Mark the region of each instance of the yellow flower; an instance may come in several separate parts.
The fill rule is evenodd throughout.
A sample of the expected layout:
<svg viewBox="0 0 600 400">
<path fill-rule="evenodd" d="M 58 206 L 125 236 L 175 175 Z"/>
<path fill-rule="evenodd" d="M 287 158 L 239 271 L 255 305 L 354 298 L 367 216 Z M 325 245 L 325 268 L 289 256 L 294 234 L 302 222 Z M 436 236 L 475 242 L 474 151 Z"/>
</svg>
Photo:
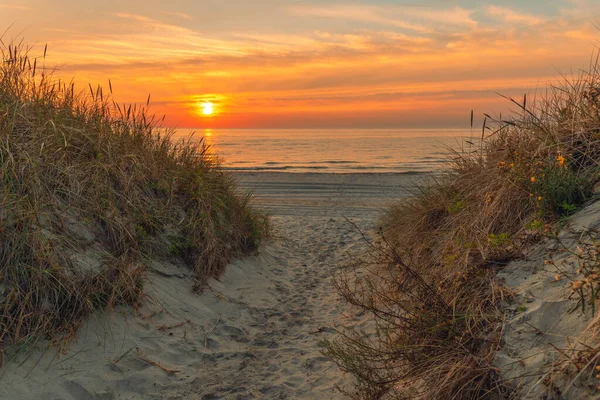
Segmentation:
<svg viewBox="0 0 600 400">
<path fill-rule="evenodd" d="M 529 197 L 533 197 L 534 195 L 535 194 L 531 193 L 530 192 Z"/>
<path fill-rule="evenodd" d="M 542 196 L 538 196 L 537 200 L 540 201 L 542 200 Z"/>
<path fill-rule="evenodd" d="M 510 168 L 514 168 L 514 163 L 510 163 L 509 166 Z"/>
<path fill-rule="evenodd" d="M 565 164 L 566 159 L 561 155 L 557 156 L 556 158 L 558 162 L 559 166 L 564 166 Z"/>
<path fill-rule="evenodd" d="M 531 182 L 534 183 L 536 182 L 536 179 L 533 175 L 530 179 Z"/>
<path fill-rule="evenodd" d="M 502 161 L 498 163 L 499 168 L 500 167 L 504 167 L 506 164 L 506 162 L 504 161 Z"/>
</svg>

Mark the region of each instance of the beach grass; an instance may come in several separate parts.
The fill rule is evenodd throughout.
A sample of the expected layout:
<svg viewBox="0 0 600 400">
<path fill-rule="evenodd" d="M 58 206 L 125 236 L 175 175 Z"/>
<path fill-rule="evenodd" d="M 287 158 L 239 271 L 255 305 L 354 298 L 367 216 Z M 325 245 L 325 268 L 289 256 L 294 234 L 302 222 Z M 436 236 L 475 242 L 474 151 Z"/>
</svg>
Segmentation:
<svg viewBox="0 0 600 400">
<path fill-rule="evenodd" d="M 148 104 L 122 105 L 112 101 L 110 80 L 107 89 L 90 87 L 79 93 L 74 84 L 56 78 L 44 68 L 46 49 L 37 54 L 23 43 L 0 46 L 0 354 L 7 357 L 18 347 L 46 338 L 64 344 L 74 336 L 83 318 L 98 310 L 109 309 L 119 304 L 136 305 L 142 298 L 146 271 L 153 260 L 166 260 L 190 269 L 196 279 L 196 288 L 201 289 L 209 278 L 220 276 L 231 257 L 255 251 L 268 226 L 267 218 L 254 208 L 248 195 L 238 192 L 231 176 L 221 170 L 209 148 L 202 143 L 172 140 L 173 131 L 161 127 L 161 119 L 148 113 Z"/>
<path fill-rule="evenodd" d="M 379 240 L 373 243 L 371 252 L 337 279 L 337 284 L 345 300 L 372 315 L 376 328 L 372 332 L 344 331 L 340 338 L 328 343 L 327 355 L 357 378 L 355 398 L 500 399 L 514 396 L 513 388 L 507 386 L 492 365 L 495 353 L 501 344 L 503 321 L 502 302 L 513 294 L 494 278 L 497 271 L 513 259 L 521 257 L 526 247 L 545 235 L 554 234 L 561 222 L 589 200 L 600 178 L 600 71 L 597 63 L 592 63 L 589 70 L 549 87 L 534 100 L 506 98 L 515 108 L 511 115 L 494 117 L 487 115 L 478 139 L 468 141 L 460 151 L 449 154 L 449 167 L 439 176 L 422 185 L 412 198 L 399 201 L 388 209 L 382 219 Z"/>
</svg>

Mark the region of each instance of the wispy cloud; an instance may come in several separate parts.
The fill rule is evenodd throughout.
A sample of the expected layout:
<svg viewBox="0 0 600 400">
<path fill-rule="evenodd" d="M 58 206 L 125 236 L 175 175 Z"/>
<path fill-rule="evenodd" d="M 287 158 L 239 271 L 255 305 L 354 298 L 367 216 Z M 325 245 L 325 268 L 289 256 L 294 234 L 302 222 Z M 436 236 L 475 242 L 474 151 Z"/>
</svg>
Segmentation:
<svg viewBox="0 0 600 400">
<path fill-rule="evenodd" d="M 179 12 L 164 12 L 165 16 L 166 15 L 174 16 L 185 20 L 192 20 L 195 19 L 191 16 L 185 13 Z"/>
<path fill-rule="evenodd" d="M 520 13 L 515 11 L 508 8 L 495 6 L 492 5 L 487 7 L 487 11 L 490 16 L 501 19 L 504 23 L 516 23 L 530 25 L 536 25 L 545 22 L 545 19 L 534 15 L 524 13 Z"/>
<path fill-rule="evenodd" d="M 153 20 L 147 17 L 139 15 L 123 13 L 115 13 L 114 15 L 120 18 L 133 20 L 147 22 L 152 22 Z"/>
<path fill-rule="evenodd" d="M 289 8 L 289 12 L 293 15 L 319 17 L 323 17 L 344 19 L 376 23 L 386 25 L 396 26 L 405 29 L 418 32 L 432 32 L 432 30 L 423 25 L 411 23 L 400 19 L 396 19 L 383 16 L 378 13 L 379 9 L 371 7 L 349 6 L 343 6 L 339 7 L 293 7 Z"/>
<path fill-rule="evenodd" d="M 23 10 L 31 10 L 31 7 L 20 5 L 12 4 L 0 3 L 0 9 L 4 8 L 4 9 Z"/>
<path fill-rule="evenodd" d="M 291 7 L 287 9 L 291 14 L 301 16 L 325 17 L 352 20 L 392 26 L 419 33 L 432 33 L 442 27 L 455 26 L 474 26 L 478 23 L 471 18 L 472 11 L 458 7 L 438 9 L 421 6 L 356 6 L 326 6 L 320 7 L 308 6 Z"/>
</svg>

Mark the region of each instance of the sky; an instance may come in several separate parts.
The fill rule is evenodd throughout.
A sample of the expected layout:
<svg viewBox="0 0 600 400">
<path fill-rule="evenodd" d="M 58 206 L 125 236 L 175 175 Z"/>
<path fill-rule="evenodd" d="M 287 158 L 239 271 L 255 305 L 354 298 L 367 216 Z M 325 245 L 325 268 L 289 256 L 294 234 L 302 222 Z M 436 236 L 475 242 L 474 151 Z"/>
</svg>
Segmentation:
<svg viewBox="0 0 600 400">
<path fill-rule="evenodd" d="M 571 75 L 588 66 L 600 38 L 600 0 L 455 1 L 441 0 L 368 0 L 358 1 L 314 0 L 103 0 L 0 0 L 0 33 L 5 44 L 16 37 L 34 46 L 32 54 L 39 54 L 48 43 L 47 68 L 55 68 L 55 76 L 74 81 L 82 88 L 89 84 L 107 86 L 110 78 L 117 102 L 144 103 L 151 93 L 151 112 L 167 115 L 165 124 L 181 128 L 421 128 L 468 127 L 472 108 L 477 116 L 507 112 L 511 105 L 497 94 L 521 97 L 559 81 L 561 74 Z"/>
</svg>

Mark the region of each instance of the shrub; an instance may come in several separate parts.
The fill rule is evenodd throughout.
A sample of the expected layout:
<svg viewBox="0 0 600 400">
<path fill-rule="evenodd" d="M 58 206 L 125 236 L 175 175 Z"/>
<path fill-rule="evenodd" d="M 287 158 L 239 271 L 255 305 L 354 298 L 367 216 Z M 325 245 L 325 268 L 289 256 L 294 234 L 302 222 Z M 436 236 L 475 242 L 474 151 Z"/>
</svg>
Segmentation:
<svg viewBox="0 0 600 400">
<path fill-rule="evenodd" d="M 541 227 L 571 213 L 588 200 L 599 177 L 600 141 L 600 90 L 598 66 L 590 71 L 549 89 L 539 101 L 528 105 L 525 95 L 522 101 L 509 99 L 518 109 L 508 118 L 492 118 L 486 114 L 481 141 L 451 154 L 452 162 L 447 170 L 422 186 L 411 199 L 402 201 L 388 209 L 382 219 L 383 230 L 380 242 L 357 267 L 338 277 L 338 287 L 347 301 L 372 315 L 376 329 L 368 334 L 349 330 L 328 345 L 327 355 L 357 378 L 357 398 L 424 398 L 441 399 L 504 398 L 510 395 L 510 388 L 506 388 L 491 365 L 492 357 L 500 344 L 503 315 L 498 302 L 511 294 L 495 281 L 495 270 L 521 254 L 520 248 L 531 240 L 530 227 Z"/>
</svg>

